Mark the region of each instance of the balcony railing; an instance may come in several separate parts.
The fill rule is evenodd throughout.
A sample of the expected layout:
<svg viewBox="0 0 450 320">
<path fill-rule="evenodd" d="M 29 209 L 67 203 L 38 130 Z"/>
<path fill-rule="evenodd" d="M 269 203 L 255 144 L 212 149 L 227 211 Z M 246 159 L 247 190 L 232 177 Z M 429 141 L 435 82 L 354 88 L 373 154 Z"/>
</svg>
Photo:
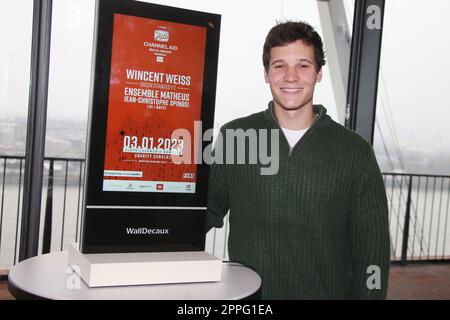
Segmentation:
<svg viewBox="0 0 450 320">
<path fill-rule="evenodd" d="M 385 173 L 383 175 L 389 207 L 389 213 L 391 244 L 391 261 L 400 263 L 450 261 L 449 205 L 450 201 L 450 176 L 420 175 Z"/>
<path fill-rule="evenodd" d="M 52 251 L 63 250 L 71 242 L 78 241 L 80 225 L 84 170 L 84 159 L 62 158 L 51 158 L 44 159 L 44 171 L 41 214 L 41 221 L 39 251 L 45 253 Z M 0 186 L 1 190 L 0 209 L 0 270 L 7 269 L 17 262 L 19 245 L 24 173 L 24 166 L 25 158 L 21 156 L 0 156 Z"/>
<path fill-rule="evenodd" d="M 388 202 L 391 242 L 391 260 L 395 263 L 408 263 L 442 261 L 450 261 L 450 235 L 449 226 L 450 176 L 415 175 L 383 173 Z M 41 227 L 39 249 L 41 253 L 65 250 L 71 242 L 78 242 L 80 232 L 83 190 L 84 167 L 84 159 L 62 158 L 49 157 L 44 159 L 44 172 L 41 215 Z M 0 201 L 0 270 L 9 268 L 17 262 L 20 234 L 21 211 L 23 187 L 24 156 L 0 156 L 1 197 Z M 224 228 L 214 229 L 207 235 L 206 250 L 214 255 L 227 259 L 228 216 Z"/>
</svg>

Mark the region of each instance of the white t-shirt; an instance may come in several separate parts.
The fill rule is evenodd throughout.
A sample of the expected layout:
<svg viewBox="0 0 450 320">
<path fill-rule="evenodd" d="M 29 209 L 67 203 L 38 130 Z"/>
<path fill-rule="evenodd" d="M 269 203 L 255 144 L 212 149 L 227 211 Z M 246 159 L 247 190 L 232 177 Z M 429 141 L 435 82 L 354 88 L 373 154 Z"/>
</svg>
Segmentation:
<svg viewBox="0 0 450 320">
<path fill-rule="evenodd" d="M 291 148 L 292 149 L 295 145 L 301 138 L 308 129 L 308 128 L 300 130 L 292 130 L 282 127 L 281 127 L 284 133 Z"/>
</svg>

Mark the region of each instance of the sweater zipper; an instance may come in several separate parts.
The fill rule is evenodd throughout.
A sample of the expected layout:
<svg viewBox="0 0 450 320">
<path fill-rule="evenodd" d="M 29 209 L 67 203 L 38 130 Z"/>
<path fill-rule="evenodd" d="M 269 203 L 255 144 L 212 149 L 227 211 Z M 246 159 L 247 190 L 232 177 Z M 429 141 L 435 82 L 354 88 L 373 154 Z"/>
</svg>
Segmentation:
<svg viewBox="0 0 450 320">
<path fill-rule="evenodd" d="M 301 142 L 304 136 L 310 132 L 313 128 L 313 126 L 314 126 L 321 115 L 322 111 L 316 116 L 316 118 L 312 124 L 309 128 L 304 134 L 300 140 L 292 147 L 290 145 L 285 135 L 283 130 L 282 130 L 280 125 L 279 125 L 278 121 L 274 115 L 272 109 L 270 113 L 271 113 L 272 117 L 277 125 L 278 125 L 278 129 L 279 129 L 286 142 L 289 147 L 288 157 L 292 156 L 294 150 Z"/>
<path fill-rule="evenodd" d="M 278 129 L 283 137 L 289 148 L 288 156 L 291 156 L 292 154 L 293 147 L 291 147 L 285 135 L 283 130 L 282 130 L 280 125 L 279 125 L 278 121 L 274 115 L 272 109 L 271 112 L 270 112 L 273 119 L 278 126 Z"/>
</svg>

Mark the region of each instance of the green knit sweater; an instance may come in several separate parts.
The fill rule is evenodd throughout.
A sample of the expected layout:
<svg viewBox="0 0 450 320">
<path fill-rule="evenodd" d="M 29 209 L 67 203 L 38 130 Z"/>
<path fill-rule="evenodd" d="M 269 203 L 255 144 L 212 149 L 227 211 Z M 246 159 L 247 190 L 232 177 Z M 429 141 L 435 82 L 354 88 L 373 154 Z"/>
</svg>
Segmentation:
<svg viewBox="0 0 450 320">
<path fill-rule="evenodd" d="M 383 181 L 371 146 L 358 135 L 335 122 L 328 116 L 323 106 L 315 105 L 316 120 L 292 150 L 283 133 L 279 130 L 279 171 L 273 175 L 260 175 L 262 164 L 213 164 L 210 168 L 210 181 L 207 217 L 207 229 L 223 226 L 223 218 L 230 209 L 228 248 L 230 260 L 242 263 L 254 269 L 262 277 L 262 298 L 267 299 L 383 299 L 387 294 L 390 250 L 389 243 L 388 209 Z M 266 111 L 235 120 L 223 126 L 221 132 L 229 129 L 281 129 L 273 113 L 273 102 Z"/>
</svg>

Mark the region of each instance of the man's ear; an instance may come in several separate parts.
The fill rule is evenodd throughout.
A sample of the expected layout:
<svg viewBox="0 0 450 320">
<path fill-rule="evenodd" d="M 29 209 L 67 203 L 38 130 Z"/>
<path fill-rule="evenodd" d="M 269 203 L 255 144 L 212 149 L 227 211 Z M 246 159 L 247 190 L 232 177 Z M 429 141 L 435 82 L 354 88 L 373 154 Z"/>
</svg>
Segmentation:
<svg viewBox="0 0 450 320">
<path fill-rule="evenodd" d="M 322 67 L 318 73 L 316 82 L 320 82 L 322 79 Z"/>
<path fill-rule="evenodd" d="M 269 82 L 268 74 L 266 69 L 264 67 L 264 78 L 266 83 L 268 84 Z"/>
</svg>

